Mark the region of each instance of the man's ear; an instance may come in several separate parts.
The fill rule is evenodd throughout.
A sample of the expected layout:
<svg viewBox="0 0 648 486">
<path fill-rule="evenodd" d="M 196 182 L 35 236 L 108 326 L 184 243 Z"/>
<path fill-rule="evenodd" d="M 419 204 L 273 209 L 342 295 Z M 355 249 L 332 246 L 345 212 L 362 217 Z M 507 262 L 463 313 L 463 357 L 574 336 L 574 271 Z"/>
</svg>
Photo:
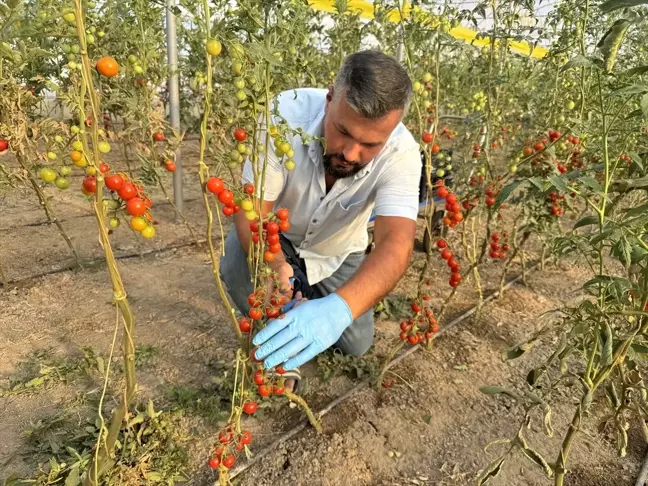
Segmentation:
<svg viewBox="0 0 648 486">
<path fill-rule="evenodd" d="M 332 83 L 329 87 L 328 92 L 326 96 L 327 104 L 331 102 L 333 98 L 334 94 L 334 86 Z"/>
</svg>

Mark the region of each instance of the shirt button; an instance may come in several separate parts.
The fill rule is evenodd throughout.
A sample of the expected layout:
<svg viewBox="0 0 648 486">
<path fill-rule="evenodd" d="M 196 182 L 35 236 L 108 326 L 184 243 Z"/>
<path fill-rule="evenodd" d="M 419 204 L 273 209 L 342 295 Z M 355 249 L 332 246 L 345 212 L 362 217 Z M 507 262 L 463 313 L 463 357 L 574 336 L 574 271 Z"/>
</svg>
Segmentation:
<svg viewBox="0 0 648 486">
<path fill-rule="evenodd" d="M 318 220 L 317 219 L 313 219 L 312 223 L 315 224 L 319 223 L 318 222 Z"/>
<path fill-rule="evenodd" d="M 310 231 L 306 234 L 308 235 L 312 235 L 313 233 L 314 232 Z"/>
</svg>

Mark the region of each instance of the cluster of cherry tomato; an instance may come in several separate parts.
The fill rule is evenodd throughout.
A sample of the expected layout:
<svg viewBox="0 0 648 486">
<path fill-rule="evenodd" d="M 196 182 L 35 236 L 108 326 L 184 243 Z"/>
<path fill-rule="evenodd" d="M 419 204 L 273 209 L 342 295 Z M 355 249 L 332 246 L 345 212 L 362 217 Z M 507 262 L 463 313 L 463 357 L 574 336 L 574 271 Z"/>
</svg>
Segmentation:
<svg viewBox="0 0 648 486">
<path fill-rule="evenodd" d="M 206 183 L 206 188 L 210 193 L 215 194 L 223 205 L 222 212 L 225 216 L 231 216 L 239 211 L 243 208 L 248 219 L 257 217 L 256 212 L 253 208 L 253 202 L 248 196 L 254 194 L 254 186 L 251 184 L 244 185 L 242 194 L 236 195 L 233 191 L 226 189 L 223 180 L 217 177 L 210 177 Z M 247 196 L 242 195 L 247 193 Z"/>
<path fill-rule="evenodd" d="M 144 238 L 149 239 L 155 235 L 154 223 L 150 210 L 152 206 L 152 202 L 148 196 L 144 193 L 143 187 L 130 179 L 127 175 L 122 173 L 110 174 L 108 170 L 105 174 L 104 179 L 104 183 L 107 189 L 117 196 L 117 199 L 109 199 L 104 202 L 108 209 L 113 210 L 113 215 L 109 221 L 110 228 L 116 228 L 120 225 L 120 221 L 116 214 L 118 209 L 123 206 L 126 213 L 131 216 L 129 224 L 132 229 L 141 234 Z M 96 179 L 92 176 L 87 176 L 84 180 L 83 184 L 85 193 L 92 193 L 96 191 Z"/>
<path fill-rule="evenodd" d="M 438 239 L 436 243 L 437 248 L 440 250 L 440 255 L 442 259 L 446 261 L 449 268 L 451 272 L 449 283 L 450 286 L 454 288 L 458 286 L 462 279 L 461 273 L 459 264 L 455 258 L 453 252 L 449 249 L 446 241 L 442 239 Z"/>
<path fill-rule="evenodd" d="M 491 258 L 496 259 L 506 259 L 508 252 L 510 249 L 508 242 L 508 232 L 503 232 L 501 237 L 502 242 L 498 233 L 495 232 L 491 234 L 490 250 L 489 254 Z"/>
<path fill-rule="evenodd" d="M 217 469 L 221 466 L 227 469 L 233 467 L 236 461 L 235 453 L 239 453 L 245 449 L 252 441 L 252 436 L 249 431 L 245 430 L 239 433 L 235 433 L 230 425 L 220 431 L 218 436 L 219 444 L 215 449 L 213 454 L 208 463 L 212 469 Z"/>
<path fill-rule="evenodd" d="M 269 296 L 261 285 L 259 288 L 248 296 L 248 302 L 251 308 L 248 314 L 253 321 L 258 321 L 262 320 L 264 316 L 268 318 L 274 318 L 278 317 L 281 311 L 280 306 L 286 303 L 286 297 L 278 291 L 276 290 Z M 247 325 L 242 325 L 239 321 L 239 325 L 243 333 Z M 279 282 L 276 282 L 275 289 L 277 288 Z M 250 330 L 253 327 L 250 323 Z"/>
<path fill-rule="evenodd" d="M 400 324 L 400 339 L 414 345 L 431 340 L 433 335 L 439 331 L 438 322 L 430 308 L 414 300 L 411 304 L 413 316 L 406 320 L 403 320 Z M 424 301 L 429 301 L 430 297 L 426 295 L 422 297 Z"/>
<path fill-rule="evenodd" d="M 484 192 L 486 197 L 485 198 L 485 202 L 486 206 L 494 206 L 496 201 L 496 198 L 499 192 L 499 190 L 496 186 L 491 183 L 485 190 Z"/>
<path fill-rule="evenodd" d="M 269 214 L 267 221 L 263 222 L 262 227 L 262 231 L 264 235 L 263 241 L 265 242 L 266 248 L 264 252 L 264 261 L 269 263 L 275 260 L 275 254 L 281 252 L 280 236 L 279 235 L 280 232 L 287 232 L 290 228 L 290 223 L 288 222 L 289 212 L 286 208 L 281 208 L 274 214 Z M 259 243 L 261 237 L 259 229 L 259 221 L 254 220 L 250 222 L 250 228 L 252 235 L 252 240 L 255 244 Z"/>
<path fill-rule="evenodd" d="M 631 159 L 633 158 L 628 155 L 623 154 L 619 156 L 619 159 L 628 163 L 628 165 L 632 164 L 633 160 Z"/>
<path fill-rule="evenodd" d="M 265 373 L 262 364 L 258 363 L 255 371 L 253 375 L 253 380 L 257 387 L 257 392 L 261 397 L 266 398 L 274 394 L 280 396 L 285 393 L 285 385 L 283 376 L 285 372 L 282 365 L 278 365 L 274 370 L 274 374 L 269 374 Z"/>
<path fill-rule="evenodd" d="M 551 214 L 558 217 L 563 215 L 564 210 L 561 206 L 562 201 L 564 201 L 565 197 L 564 195 L 559 195 L 553 191 L 548 195 L 548 207 Z"/>
<path fill-rule="evenodd" d="M 445 199 L 445 209 L 446 213 L 443 222 L 446 226 L 453 227 L 462 222 L 463 220 L 463 215 L 461 211 L 461 205 L 459 204 L 457 196 L 448 189 L 444 184 L 443 180 L 439 180 L 437 183 L 437 187 L 436 192 L 437 196 Z"/>
<path fill-rule="evenodd" d="M 275 155 L 281 160 L 285 157 L 284 166 L 289 172 L 295 169 L 295 163 L 293 159 L 294 155 L 294 151 L 289 141 L 283 136 L 280 133 L 279 126 L 271 125 L 267 133 L 272 137 Z"/>
</svg>

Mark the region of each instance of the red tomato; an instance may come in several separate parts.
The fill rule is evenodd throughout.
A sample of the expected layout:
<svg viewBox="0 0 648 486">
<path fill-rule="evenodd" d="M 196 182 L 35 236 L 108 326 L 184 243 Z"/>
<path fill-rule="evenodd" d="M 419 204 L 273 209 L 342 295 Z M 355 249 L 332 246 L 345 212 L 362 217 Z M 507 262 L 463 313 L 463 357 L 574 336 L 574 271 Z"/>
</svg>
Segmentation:
<svg viewBox="0 0 648 486">
<path fill-rule="evenodd" d="M 493 206 L 495 203 L 495 198 L 493 197 L 487 197 L 485 200 L 485 204 L 488 206 Z"/>
<path fill-rule="evenodd" d="M 215 469 L 217 469 L 220 465 L 220 461 L 221 463 L 220 457 L 216 456 L 215 456 L 211 458 L 208 463 L 210 468 Z"/>
<path fill-rule="evenodd" d="M 223 214 L 228 217 L 233 215 L 235 211 L 233 210 L 235 209 L 227 206 L 224 206 L 222 209 Z"/>
<path fill-rule="evenodd" d="M 174 162 L 168 161 L 165 165 L 166 169 L 170 172 L 175 172 L 176 170 L 176 165 Z"/>
<path fill-rule="evenodd" d="M 445 198 L 449 195 L 449 191 L 445 187 L 441 186 L 443 187 L 439 187 L 436 192 L 438 197 Z"/>
<path fill-rule="evenodd" d="M 130 215 L 134 216 L 138 216 L 142 215 L 147 212 L 147 207 L 144 201 L 138 197 L 135 197 L 128 200 L 126 204 L 126 210 Z"/>
<path fill-rule="evenodd" d="M 289 222 L 284 220 L 283 220 L 279 222 L 279 228 L 281 231 L 282 232 L 288 232 L 291 226 Z"/>
<path fill-rule="evenodd" d="M 275 318 L 279 316 L 280 312 L 280 308 L 276 306 L 266 307 L 266 316 L 269 318 Z"/>
<path fill-rule="evenodd" d="M 268 235 L 274 234 L 278 234 L 280 229 L 279 225 L 272 221 L 267 224 L 266 229 Z"/>
<path fill-rule="evenodd" d="M 278 234 L 268 234 L 267 237 L 267 241 L 269 245 L 273 245 L 279 243 L 280 239 L 280 238 Z"/>
<path fill-rule="evenodd" d="M 450 260 L 453 256 L 453 252 L 446 248 L 447 249 L 442 250 L 441 255 L 442 259 L 446 260 Z"/>
<path fill-rule="evenodd" d="M 240 443 L 247 445 L 251 443 L 252 441 L 252 437 L 250 432 L 246 430 L 247 431 L 243 431 L 243 432 L 240 439 Z"/>
<path fill-rule="evenodd" d="M 440 152 L 440 146 L 437 144 L 433 144 L 431 148 L 431 152 L 434 154 L 436 154 Z"/>
<path fill-rule="evenodd" d="M 107 174 L 110 170 L 110 168 L 106 163 L 102 162 L 99 165 L 99 171 L 103 174 Z"/>
<path fill-rule="evenodd" d="M 272 262 L 275 258 L 274 253 L 273 254 L 270 250 L 264 252 L 264 261 L 268 263 Z"/>
<path fill-rule="evenodd" d="M 207 190 L 212 193 L 215 194 L 219 195 L 224 189 L 224 185 L 223 181 L 219 178 L 215 177 L 212 177 L 207 181 L 206 186 Z"/>
<path fill-rule="evenodd" d="M 248 414 L 246 415 L 251 415 L 255 413 L 258 407 L 258 403 L 254 401 L 249 401 L 244 403 L 243 408 L 244 413 Z"/>
<path fill-rule="evenodd" d="M 234 131 L 233 135 L 236 140 L 241 142 L 246 140 L 247 136 L 246 132 L 243 128 L 239 128 Z"/>
<path fill-rule="evenodd" d="M 543 143 L 539 142 L 535 144 L 534 147 L 533 147 L 536 152 L 538 152 L 542 151 L 545 147 Z"/>
<path fill-rule="evenodd" d="M 0 152 L 2 152 L 8 149 L 9 144 L 7 140 L 1 139 L 0 140 Z"/>
<path fill-rule="evenodd" d="M 234 199 L 234 195 L 233 192 L 226 189 L 224 189 L 218 194 L 218 198 L 220 202 L 227 205 L 227 204 L 232 203 Z"/>
<path fill-rule="evenodd" d="M 262 319 L 263 315 L 263 312 L 259 309 L 260 308 L 254 307 L 250 309 L 249 314 L 250 318 L 254 320 L 258 320 Z"/>
<path fill-rule="evenodd" d="M 442 249 L 447 247 L 447 242 L 444 240 L 441 239 L 437 241 L 436 244 L 438 248 Z"/>
<path fill-rule="evenodd" d="M 279 253 L 282 251 L 281 245 L 280 243 L 276 243 L 269 246 L 269 251 L 274 254 Z"/>
<path fill-rule="evenodd" d="M 84 190 L 89 193 L 94 193 L 96 190 L 97 186 L 96 177 L 94 176 L 89 176 L 85 177 L 82 183 Z"/>
<path fill-rule="evenodd" d="M 251 221 L 249 226 L 252 233 L 258 233 L 259 230 L 258 225 L 258 221 L 254 220 L 256 221 Z"/>
<path fill-rule="evenodd" d="M 118 174 L 112 174 L 114 175 L 109 175 L 105 177 L 104 182 L 106 187 L 111 190 L 116 191 L 120 190 L 124 183 L 122 176 Z"/>
<path fill-rule="evenodd" d="M 426 131 L 424 131 L 422 135 L 422 141 L 427 144 L 428 143 L 432 142 L 433 138 L 432 134 Z"/>
<path fill-rule="evenodd" d="M 161 142 L 165 140 L 165 136 L 163 132 L 157 132 L 153 134 L 153 137 L 156 142 Z"/>
<path fill-rule="evenodd" d="M 239 327 L 242 333 L 247 333 L 252 329 L 252 325 L 251 323 L 247 318 L 243 317 L 239 319 Z"/>
<path fill-rule="evenodd" d="M 282 386 L 277 385 L 273 386 L 273 393 L 276 395 L 283 395 L 285 392 L 285 387 L 283 386 Z"/>
<path fill-rule="evenodd" d="M 269 385 L 262 385 L 258 387 L 258 391 L 259 395 L 263 397 L 267 397 L 271 395 L 272 391 L 272 387 Z"/>
<path fill-rule="evenodd" d="M 276 214 L 278 218 L 282 221 L 284 221 L 288 220 L 289 216 L 289 212 L 288 209 L 284 208 L 282 208 L 278 210 Z"/>
<path fill-rule="evenodd" d="M 137 196 L 137 191 L 135 187 L 132 183 L 128 182 L 124 182 L 122 186 L 118 191 L 118 195 L 124 200 L 128 200 L 133 198 Z"/>
<path fill-rule="evenodd" d="M 229 469 L 230 468 L 235 464 L 235 456 L 232 454 L 227 455 L 222 461 L 223 466 Z"/>
<path fill-rule="evenodd" d="M 282 375 L 286 373 L 285 368 L 284 370 L 283 365 L 279 364 L 281 365 L 276 366 L 275 370 L 277 374 Z"/>
<path fill-rule="evenodd" d="M 256 370 L 253 376 L 253 381 L 258 385 L 263 385 L 265 382 L 264 376 L 262 370 Z"/>
<path fill-rule="evenodd" d="M 247 183 L 249 184 L 245 184 L 243 188 L 246 193 L 250 195 L 253 195 L 255 189 L 253 184 Z"/>
</svg>

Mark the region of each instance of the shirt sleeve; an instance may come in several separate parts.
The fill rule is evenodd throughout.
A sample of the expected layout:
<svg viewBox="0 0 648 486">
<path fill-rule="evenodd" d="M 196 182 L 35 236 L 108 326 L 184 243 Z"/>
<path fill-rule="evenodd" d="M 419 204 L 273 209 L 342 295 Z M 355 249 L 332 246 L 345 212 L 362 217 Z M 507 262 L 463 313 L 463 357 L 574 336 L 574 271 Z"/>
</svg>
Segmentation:
<svg viewBox="0 0 648 486">
<path fill-rule="evenodd" d="M 375 215 L 380 216 L 389 216 L 404 217 L 413 220 L 417 219 L 419 204 L 419 189 L 422 166 L 421 158 L 417 147 L 409 150 L 402 154 L 395 154 L 388 162 L 389 166 L 383 173 L 377 189 L 375 203 Z"/>
<path fill-rule="evenodd" d="M 260 185 L 265 163 L 264 201 L 276 201 L 283 190 L 284 184 L 284 170 L 280 161 L 274 152 L 274 148 L 271 137 L 268 150 L 259 154 L 259 159 L 254 165 L 249 156 L 245 162 L 242 174 L 242 184 L 251 183 L 255 185 L 256 191 L 256 196 L 260 198 Z M 265 141 L 267 134 L 264 124 L 264 120 L 260 119 L 261 128 L 258 144 L 265 148 Z M 255 184 L 254 175 L 256 171 L 259 178 L 258 184 Z"/>
</svg>

